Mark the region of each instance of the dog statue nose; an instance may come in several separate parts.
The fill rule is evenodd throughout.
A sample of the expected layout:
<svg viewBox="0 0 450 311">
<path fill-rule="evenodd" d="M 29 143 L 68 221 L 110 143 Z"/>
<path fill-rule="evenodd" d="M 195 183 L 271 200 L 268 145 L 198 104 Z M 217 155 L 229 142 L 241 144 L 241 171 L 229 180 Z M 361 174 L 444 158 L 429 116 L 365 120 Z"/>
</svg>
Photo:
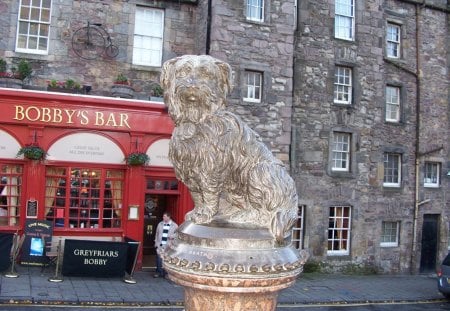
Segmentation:
<svg viewBox="0 0 450 311">
<path fill-rule="evenodd" d="M 182 97 L 183 95 L 184 100 L 189 101 L 197 101 L 198 97 L 196 92 L 196 88 L 194 88 L 190 87 L 184 90 Z"/>
</svg>

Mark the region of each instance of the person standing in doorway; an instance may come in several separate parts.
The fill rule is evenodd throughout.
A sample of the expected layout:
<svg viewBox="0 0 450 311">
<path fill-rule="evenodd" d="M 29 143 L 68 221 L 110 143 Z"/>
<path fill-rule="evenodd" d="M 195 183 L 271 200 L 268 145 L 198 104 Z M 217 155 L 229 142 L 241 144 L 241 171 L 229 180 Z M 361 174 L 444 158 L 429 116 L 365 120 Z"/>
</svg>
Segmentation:
<svg viewBox="0 0 450 311">
<path fill-rule="evenodd" d="M 162 267 L 162 254 L 167 246 L 171 244 L 175 236 L 175 232 L 179 226 L 171 219 L 171 215 L 168 211 L 163 214 L 163 219 L 158 225 L 156 230 L 155 239 L 155 245 L 157 254 L 156 263 L 156 272 L 153 277 L 166 277 L 166 271 Z"/>
</svg>

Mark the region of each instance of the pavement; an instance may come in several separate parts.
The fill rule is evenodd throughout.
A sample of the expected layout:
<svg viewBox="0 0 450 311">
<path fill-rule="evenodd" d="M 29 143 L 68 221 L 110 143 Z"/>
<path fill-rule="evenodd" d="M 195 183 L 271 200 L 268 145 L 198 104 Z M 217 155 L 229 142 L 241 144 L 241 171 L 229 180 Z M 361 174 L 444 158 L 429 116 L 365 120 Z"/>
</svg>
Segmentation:
<svg viewBox="0 0 450 311">
<path fill-rule="evenodd" d="M 55 274 L 51 269 L 42 272 L 40 267 L 33 267 L 17 265 L 16 269 L 19 276 L 14 278 L 4 276 L 6 272 L 1 275 L 0 284 L 0 305 L 10 304 L 81 305 L 154 306 L 176 306 L 181 307 L 183 303 L 183 288 L 168 280 L 161 278 L 153 278 L 153 272 L 139 271 L 134 274 L 133 279 L 137 282 L 133 284 L 124 282 L 122 278 L 66 277 L 60 282 L 52 282 L 48 280 Z M 443 296 L 438 292 L 437 287 L 436 275 L 353 275 L 302 273 L 294 285 L 281 291 L 278 298 L 278 306 L 286 305 L 341 304 L 366 303 L 419 302 L 443 301 Z"/>
</svg>

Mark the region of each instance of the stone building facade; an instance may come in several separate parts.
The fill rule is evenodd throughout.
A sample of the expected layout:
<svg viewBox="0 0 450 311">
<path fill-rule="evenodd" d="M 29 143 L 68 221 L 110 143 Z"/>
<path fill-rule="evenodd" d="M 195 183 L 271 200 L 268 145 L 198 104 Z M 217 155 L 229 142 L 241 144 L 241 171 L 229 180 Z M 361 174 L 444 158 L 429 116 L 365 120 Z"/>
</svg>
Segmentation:
<svg viewBox="0 0 450 311">
<path fill-rule="evenodd" d="M 449 8 L 447 1 L 355 1 L 300 1 L 299 23 L 295 46 L 294 103 L 293 113 L 292 170 L 297 179 L 301 202 L 304 206 L 304 247 L 311 250 L 312 257 L 326 269 L 337 270 L 367 269 L 393 273 L 432 271 L 449 249 L 449 152 Z"/>
<path fill-rule="evenodd" d="M 23 87 L 46 91 L 48 81 L 72 79 L 90 88 L 89 95 L 112 96 L 111 87 L 119 73 L 127 76 L 134 90 L 134 99 L 150 100 L 153 86 L 159 83 L 161 63 L 182 54 L 208 54 L 228 62 L 233 68 L 234 87 L 229 99 L 229 107 L 260 134 L 261 138 L 289 168 L 298 185 L 301 212 L 294 239 L 298 247 L 310 249 L 311 260 L 327 270 L 374 269 L 381 272 L 398 273 L 424 271 L 439 261 L 449 248 L 449 179 L 446 174 L 450 169 L 449 122 L 449 5 L 446 1 L 382 0 L 374 1 L 350 0 L 343 1 L 209 0 L 153 1 L 47 0 L 40 3 L 51 3 L 50 19 L 45 23 L 48 27 L 46 50 L 18 49 L 18 26 L 21 21 L 32 25 L 35 21 L 19 14 L 22 6 L 32 2 L 24 0 L 0 0 L 1 32 L 0 55 L 11 67 L 24 58 L 32 64 L 33 73 Z M 101 24 L 104 48 L 108 46 L 107 36 L 118 49 L 118 55 L 109 58 L 102 49 L 92 52 L 99 54 L 85 59 L 74 52 L 74 33 L 89 24 Z M 149 63 L 135 61 L 140 54 L 137 48 L 152 49 L 138 42 L 142 36 L 157 40 L 156 61 Z M 138 29 L 140 15 L 153 22 L 152 31 Z M 36 37 L 31 27 L 28 37 Z"/>
</svg>

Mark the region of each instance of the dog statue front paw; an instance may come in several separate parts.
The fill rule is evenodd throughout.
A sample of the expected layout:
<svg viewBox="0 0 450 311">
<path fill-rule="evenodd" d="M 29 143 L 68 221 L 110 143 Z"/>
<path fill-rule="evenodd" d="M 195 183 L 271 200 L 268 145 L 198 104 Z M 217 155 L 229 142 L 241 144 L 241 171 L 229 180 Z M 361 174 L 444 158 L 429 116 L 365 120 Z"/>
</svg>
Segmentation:
<svg viewBox="0 0 450 311">
<path fill-rule="evenodd" d="M 189 220 L 197 224 L 203 224 L 210 223 L 212 219 L 213 218 L 209 215 L 204 213 L 202 213 L 198 211 L 194 210 L 188 213 L 187 212 L 185 219 L 188 220 Z"/>
</svg>

